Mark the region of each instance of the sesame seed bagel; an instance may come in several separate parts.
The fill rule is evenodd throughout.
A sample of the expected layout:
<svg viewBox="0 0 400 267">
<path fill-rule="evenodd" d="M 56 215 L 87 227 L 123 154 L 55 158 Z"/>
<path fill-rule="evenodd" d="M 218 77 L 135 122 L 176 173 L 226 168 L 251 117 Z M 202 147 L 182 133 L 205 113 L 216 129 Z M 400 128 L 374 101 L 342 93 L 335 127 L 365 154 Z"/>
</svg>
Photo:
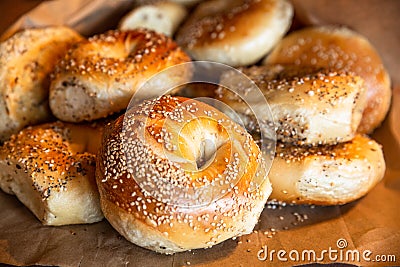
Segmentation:
<svg viewBox="0 0 400 267">
<path fill-rule="evenodd" d="M 285 0 L 235 0 L 231 1 L 221 0 L 213 0 L 200 3 L 196 8 L 193 13 L 177 33 L 177 41 L 195 60 L 209 60 L 227 64 L 233 66 L 240 66 L 253 64 L 266 55 L 288 30 L 293 16 L 293 9 L 290 3 Z"/>
<path fill-rule="evenodd" d="M 50 107 L 54 115 L 61 120 L 71 122 L 89 121 L 107 116 L 113 113 L 118 112 L 126 108 L 132 96 L 142 84 L 153 75 L 173 65 L 189 61 L 190 59 L 170 38 L 149 30 L 139 29 L 128 31 L 109 31 L 103 34 L 97 35 L 76 44 L 68 52 L 56 67 L 50 88 Z M 165 76 L 164 79 L 177 79 L 185 81 L 190 73 L 180 73 L 173 76 Z M 147 92 L 150 94 L 155 92 Z"/>
<path fill-rule="evenodd" d="M 102 130 L 100 126 L 93 126 L 75 125 L 59 122 L 55 122 L 26 128 L 18 133 L 11 136 L 10 140 L 6 141 L 0 149 L 0 187 L 4 192 L 15 195 L 45 225 L 58 225 L 92 223 L 102 220 L 103 216 L 100 207 L 98 192 L 95 180 L 95 154 L 99 148 Z"/>
<path fill-rule="evenodd" d="M 344 204 L 355 200 L 365 195 L 383 178 L 385 170 L 385 163 L 381 146 L 373 140 L 365 136 L 357 135 L 352 141 L 331 146 L 299 147 L 282 144 L 277 144 L 276 155 L 269 176 L 274 189 L 270 198 L 289 203 L 327 205 L 331 205 Z"/>
<path fill-rule="evenodd" d="M 221 84 L 230 87 L 236 86 L 242 95 L 246 95 L 248 103 L 244 102 L 239 96 L 228 91 L 221 87 L 217 89 L 217 98 L 227 104 L 236 111 L 248 129 L 253 132 L 260 129 L 267 131 L 274 123 L 277 134 L 277 139 L 282 142 L 303 145 L 332 144 L 351 140 L 355 136 L 365 105 L 366 97 L 363 80 L 359 77 L 349 73 L 332 71 L 325 69 L 309 67 L 300 67 L 293 65 L 267 65 L 238 69 L 250 78 L 249 83 L 238 83 L 236 72 L 225 72 L 221 78 Z M 264 104 L 255 93 L 253 87 L 253 82 L 257 85 L 265 97 L 270 107 L 274 122 L 263 123 L 260 127 L 253 114 L 259 109 L 260 114 Z"/>
<path fill-rule="evenodd" d="M 274 49 L 264 62 L 269 64 L 273 63 L 292 64 L 296 64 L 301 66 L 310 65 L 326 67 L 339 70 L 351 71 L 363 78 L 367 89 L 367 104 L 358 131 L 361 133 L 369 133 L 379 126 L 385 117 L 390 106 L 391 98 L 390 79 L 379 55 L 370 42 L 363 36 L 351 30 L 344 27 L 326 26 L 310 27 L 292 33 L 285 37 Z"/>
<path fill-rule="evenodd" d="M 252 138 L 245 130 L 222 113 L 214 108 L 196 100 L 180 97 L 163 96 L 146 102 L 128 112 L 106 127 L 102 148 L 98 156 L 96 174 L 103 213 L 112 226 L 129 241 L 148 249 L 167 254 L 194 249 L 210 247 L 232 237 L 250 233 L 255 225 L 271 191 L 271 187 L 267 176 L 267 168 L 260 151 Z"/>
<path fill-rule="evenodd" d="M 11 37 L 0 44 L 0 142 L 8 139 L 12 134 L 17 132 L 26 126 L 35 124 L 49 120 L 51 117 L 48 101 L 48 97 L 50 78 L 50 74 L 57 62 L 66 52 L 69 47 L 74 43 L 82 39 L 80 35 L 71 29 L 64 27 L 48 27 L 46 28 L 28 29 L 18 32 Z"/>
</svg>

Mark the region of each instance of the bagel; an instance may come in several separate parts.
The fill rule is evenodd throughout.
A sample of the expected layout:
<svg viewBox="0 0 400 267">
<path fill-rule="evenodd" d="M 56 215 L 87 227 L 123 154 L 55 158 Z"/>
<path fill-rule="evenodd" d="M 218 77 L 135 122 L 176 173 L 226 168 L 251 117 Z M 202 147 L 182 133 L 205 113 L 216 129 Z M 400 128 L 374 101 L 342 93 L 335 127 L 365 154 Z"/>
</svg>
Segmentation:
<svg viewBox="0 0 400 267">
<path fill-rule="evenodd" d="M 140 28 L 145 28 L 153 30 L 159 33 L 162 33 L 168 36 L 173 36 L 178 27 L 187 15 L 187 11 L 185 7 L 179 4 L 171 2 L 158 2 L 153 4 L 140 6 L 134 9 L 122 18 L 119 25 L 119 29 L 124 30 L 130 30 Z"/>
<path fill-rule="evenodd" d="M 277 144 L 276 151 L 276 156 L 273 162 L 269 175 L 270 180 L 273 186 L 272 199 L 289 203 L 303 204 L 332 205 L 344 204 L 360 198 L 366 194 L 383 178 L 385 171 L 385 163 L 381 146 L 373 140 L 365 136 L 357 135 L 352 141 L 331 146 L 300 147 L 281 144 Z"/>
<path fill-rule="evenodd" d="M 363 36 L 345 27 L 325 26 L 318 27 L 311 27 L 293 32 L 284 38 L 264 61 L 264 63 L 271 64 L 279 63 L 284 64 L 296 64 L 301 66 L 310 65 L 325 67 L 338 70 L 351 71 L 363 78 L 367 89 L 367 104 L 359 127 L 358 132 L 363 133 L 371 133 L 374 129 L 380 125 L 389 110 L 391 98 L 390 79 L 379 55 L 370 42 Z"/>
<path fill-rule="evenodd" d="M 256 118 L 252 115 L 257 109 L 262 110 L 264 103 L 252 90 L 254 82 L 264 95 L 270 107 L 277 134 L 277 139 L 282 142 L 303 145 L 332 144 L 351 140 L 355 135 L 363 113 L 366 98 L 363 80 L 359 77 L 349 73 L 332 71 L 325 69 L 309 67 L 300 67 L 293 65 L 269 65 L 238 69 L 250 79 L 248 83 L 240 82 L 236 73 L 232 71 L 224 73 L 221 78 L 221 84 L 230 88 L 237 87 L 242 95 L 248 95 L 246 104 L 239 96 L 220 87 L 216 90 L 217 98 L 227 104 L 237 112 L 248 129 L 253 133 L 260 127 L 267 132 L 273 122 L 269 122 L 258 125 Z"/>
<path fill-rule="evenodd" d="M 129 241 L 148 249 L 167 254 L 193 249 L 210 247 L 232 237 L 250 233 L 255 225 L 271 191 L 270 183 L 266 175 L 267 167 L 259 149 L 250 135 L 242 128 L 216 109 L 196 100 L 180 97 L 163 96 L 156 99 L 148 101 L 130 110 L 106 127 L 101 150 L 97 159 L 96 177 L 100 195 L 101 205 L 104 215 L 114 228 Z"/>
<path fill-rule="evenodd" d="M 12 134 L 17 132 L 26 126 L 35 124 L 49 120 L 51 118 L 51 114 L 48 103 L 48 96 L 50 73 L 58 61 L 72 44 L 82 39 L 80 35 L 71 29 L 64 27 L 48 27 L 46 28 L 28 29 L 18 32 L 11 37 L 0 44 L 0 142 L 8 139 Z"/>
<path fill-rule="evenodd" d="M 102 220 L 103 216 L 100 207 L 99 196 L 95 180 L 95 157 L 101 138 L 101 128 L 92 126 L 75 125 L 58 122 L 29 127 L 12 136 L 0 149 L 0 188 L 6 193 L 15 195 L 44 225 L 58 225 L 92 223 Z"/>
<path fill-rule="evenodd" d="M 180 29 L 177 34 L 177 41 L 195 60 L 205 60 L 214 61 L 227 64 L 233 66 L 240 66 L 253 64 L 259 60 L 269 52 L 275 44 L 279 41 L 289 28 L 293 14 L 293 9 L 290 3 L 285 0 L 236 0 L 232 1 L 220 0 L 211 0 L 199 4 L 189 18 Z"/>
<path fill-rule="evenodd" d="M 50 107 L 54 115 L 61 120 L 71 122 L 89 121 L 107 116 L 127 108 L 130 99 L 141 85 L 153 75 L 173 65 L 189 61 L 190 59 L 170 38 L 152 31 L 143 29 L 128 31 L 109 31 L 103 34 L 97 35 L 74 45 L 56 67 L 50 86 Z M 191 73 L 183 71 L 172 76 L 165 76 L 164 79 L 171 79 L 186 80 Z M 155 92 L 146 92 L 150 94 L 157 94 L 157 88 L 153 88 Z"/>
</svg>

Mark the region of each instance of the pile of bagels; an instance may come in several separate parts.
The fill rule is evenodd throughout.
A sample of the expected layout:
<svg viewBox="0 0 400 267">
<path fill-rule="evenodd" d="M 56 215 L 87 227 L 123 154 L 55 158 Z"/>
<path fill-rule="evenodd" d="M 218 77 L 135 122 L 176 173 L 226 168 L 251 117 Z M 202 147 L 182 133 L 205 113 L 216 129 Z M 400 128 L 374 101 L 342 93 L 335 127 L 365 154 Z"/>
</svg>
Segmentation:
<svg viewBox="0 0 400 267">
<path fill-rule="evenodd" d="M 359 199 L 370 191 L 385 175 L 385 163 L 381 146 L 367 135 L 380 126 L 389 109 L 391 97 L 390 79 L 377 52 L 365 37 L 343 26 L 319 26 L 290 31 L 294 10 L 289 0 L 218 0 L 196 1 L 142 1 L 120 21 L 118 28 L 86 38 L 68 27 L 60 26 L 26 29 L 18 32 L 0 44 L 0 188 L 6 193 L 15 195 L 45 225 L 85 224 L 101 221 L 104 216 L 118 232 L 134 244 L 165 254 L 210 247 L 225 240 L 252 232 L 268 200 L 295 204 L 340 205 Z M 229 107 L 240 117 L 240 123 L 214 107 L 186 95 L 184 90 L 175 90 L 173 94 L 164 95 L 156 85 L 147 91 L 149 99 L 130 105 L 130 100 L 151 77 L 173 66 L 198 60 L 218 62 L 234 67 L 253 81 L 268 102 L 273 121 L 259 125 L 254 115 L 254 109 L 263 110 L 264 101 L 252 96 L 253 87 L 239 83 L 233 70 L 222 73 L 220 80 L 223 85 L 206 93 Z M 272 166 L 268 166 L 265 155 L 258 145 L 257 137 L 267 124 L 276 134 L 276 147 Z M 183 68 L 169 75 L 163 75 L 160 83 L 191 81 L 191 68 Z M 239 95 L 225 89 L 227 85 L 238 87 L 241 93 L 249 96 L 245 102 Z"/>
</svg>

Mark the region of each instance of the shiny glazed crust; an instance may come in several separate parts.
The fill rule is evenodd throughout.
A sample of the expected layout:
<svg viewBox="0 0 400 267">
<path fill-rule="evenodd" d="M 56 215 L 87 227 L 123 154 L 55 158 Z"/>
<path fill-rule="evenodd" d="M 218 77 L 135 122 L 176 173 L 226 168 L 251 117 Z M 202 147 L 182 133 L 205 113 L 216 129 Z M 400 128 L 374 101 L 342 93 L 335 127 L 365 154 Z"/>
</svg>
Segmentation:
<svg viewBox="0 0 400 267">
<path fill-rule="evenodd" d="M 50 88 L 50 107 L 55 116 L 64 121 L 73 122 L 88 121 L 104 117 L 127 108 L 130 99 L 141 85 L 153 75 L 168 67 L 191 60 L 170 38 L 152 31 L 141 29 L 128 31 L 111 31 L 92 37 L 77 44 L 72 48 L 68 52 L 56 67 Z M 166 79 L 178 79 L 185 81 L 189 75 L 189 72 L 166 77 Z"/>
<path fill-rule="evenodd" d="M 193 13 L 180 29 L 177 34 L 177 41 L 195 60 L 205 60 L 214 61 L 227 64 L 233 66 L 240 66 L 253 64 L 259 60 L 268 53 L 273 46 L 279 41 L 289 28 L 293 13 L 293 9 L 290 3 L 285 0 L 235 0 L 231 1 L 221 0 L 204 1 L 197 6 Z"/>
<path fill-rule="evenodd" d="M 170 254 L 191 249 L 210 247 L 232 237 L 250 233 L 255 225 L 271 191 L 271 187 L 266 174 L 266 167 L 259 150 L 251 136 L 216 109 L 198 101 L 180 97 L 163 96 L 131 110 L 126 114 L 107 126 L 97 164 L 96 177 L 100 193 L 102 209 L 106 217 L 116 230 L 130 241 L 140 246 L 162 253 Z M 189 204 L 173 202 L 184 194 L 176 194 L 178 188 L 185 192 L 207 185 L 211 187 L 198 197 L 193 194 L 187 198 L 193 201 Z M 216 147 L 214 152 L 201 145 L 206 138 L 213 139 Z M 198 200 L 203 198 L 213 201 L 198 204 Z M 146 182 L 141 180 L 144 176 L 152 178 Z M 204 156 L 203 166 L 199 163 Z"/>
</svg>

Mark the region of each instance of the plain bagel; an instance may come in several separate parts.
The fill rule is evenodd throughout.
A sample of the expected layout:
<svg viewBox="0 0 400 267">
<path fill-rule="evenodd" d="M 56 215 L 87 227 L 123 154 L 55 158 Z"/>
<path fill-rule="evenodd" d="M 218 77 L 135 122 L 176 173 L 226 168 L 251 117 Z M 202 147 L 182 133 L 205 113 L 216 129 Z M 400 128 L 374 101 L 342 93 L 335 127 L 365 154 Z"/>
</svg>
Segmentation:
<svg viewBox="0 0 400 267">
<path fill-rule="evenodd" d="M 367 104 L 358 131 L 361 133 L 369 133 L 379 126 L 385 117 L 390 107 L 391 97 L 390 79 L 379 55 L 370 42 L 363 36 L 345 27 L 325 26 L 312 27 L 293 32 L 280 41 L 269 56 L 265 59 L 264 63 L 273 64 L 277 63 L 286 64 L 294 64 L 302 66 L 310 65 L 314 66 L 327 67 L 338 70 L 350 71 L 364 79 L 367 90 Z"/>
<path fill-rule="evenodd" d="M 76 44 L 68 52 L 56 67 L 50 86 L 50 107 L 54 115 L 61 120 L 71 122 L 88 121 L 104 117 L 127 108 L 130 99 L 140 87 L 153 75 L 171 66 L 190 61 L 189 57 L 181 50 L 173 40 L 161 34 L 157 34 L 153 31 L 142 29 L 127 31 L 109 31 L 103 34 L 97 35 Z M 181 73 L 164 77 L 168 79 L 178 79 L 184 81 L 189 77 L 190 73 Z"/>
<path fill-rule="evenodd" d="M 58 225 L 92 223 L 102 220 L 103 216 L 100 207 L 99 196 L 95 180 L 95 155 L 100 144 L 102 125 L 76 125 L 59 122 L 55 122 L 26 128 L 10 138 L 0 149 L 0 187 L 4 192 L 15 195 L 45 225 Z"/>
<path fill-rule="evenodd" d="M 265 162 L 258 147 L 250 135 L 241 127 L 215 108 L 198 101 L 180 97 L 164 96 L 147 102 L 131 110 L 106 127 L 102 148 L 98 157 L 96 175 L 104 215 L 114 228 L 128 240 L 140 246 L 162 253 L 170 254 L 193 249 L 210 247 L 232 237 L 250 233 L 253 229 L 271 191 L 271 187 L 267 176 Z"/>
<path fill-rule="evenodd" d="M 8 139 L 12 134 L 17 132 L 26 126 L 44 122 L 51 118 L 51 113 L 49 108 L 48 97 L 50 78 L 50 74 L 53 70 L 57 62 L 66 52 L 72 44 L 81 40 L 82 38 L 78 33 L 66 27 L 48 27 L 44 28 L 28 29 L 18 32 L 11 37 L 0 44 L 0 142 Z"/>
<path fill-rule="evenodd" d="M 285 0 L 235 0 L 231 1 L 221 0 L 213 0 L 200 3 L 177 33 L 177 41 L 195 60 L 205 60 L 214 61 L 227 64 L 233 66 L 240 66 L 253 64 L 259 60 L 269 52 L 275 44 L 279 41 L 289 28 L 293 13 L 293 9 L 290 3 Z"/>
</svg>

